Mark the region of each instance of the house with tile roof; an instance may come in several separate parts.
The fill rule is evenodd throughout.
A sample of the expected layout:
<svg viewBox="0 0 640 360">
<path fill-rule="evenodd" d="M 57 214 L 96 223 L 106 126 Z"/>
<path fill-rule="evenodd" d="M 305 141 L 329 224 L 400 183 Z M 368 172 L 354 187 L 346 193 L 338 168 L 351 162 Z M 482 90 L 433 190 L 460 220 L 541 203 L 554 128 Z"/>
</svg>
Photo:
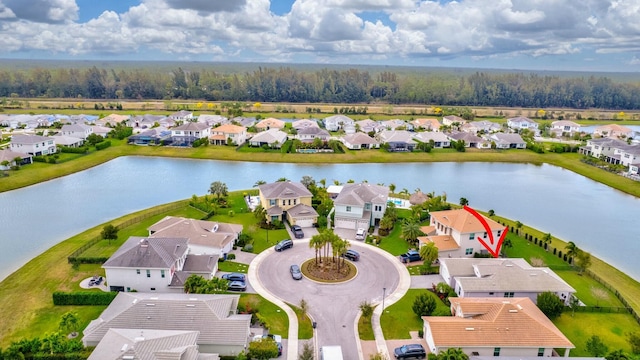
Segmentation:
<svg viewBox="0 0 640 360">
<path fill-rule="evenodd" d="M 292 122 L 292 128 L 297 130 L 298 132 L 302 129 L 308 128 L 311 127 L 315 127 L 319 128 L 318 122 L 314 120 L 306 119 L 301 119 Z"/>
<path fill-rule="evenodd" d="M 377 133 L 378 132 L 384 130 L 384 127 L 377 122 L 370 119 L 364 119 L 355 122 L 355 127 L 356 125 L 360 132 L 367 133 L 367 134 L 371 132 Z"/>
<path fill-rule="evenodd" d="M 633 130 L 624 126 L 616 124 L 608 124 L 595 128 L 593 134 L 597 137 L 623 138 L 633 137 Z"/>
<path fill-rule="evenodd" d="M 177 122 L 179 121 L 182 122 L 192 121 L 194 119 L 194 115 L 193 112 L 185 110 L 181 110 L 168 115 L 170 116 L 168 117 Z"/>
<path fill-rule="evenodd" d="M 335 115 L 327 117 L 322 120 L 325 128 L 328 131 L 338 131 L 346 125 L 355 125 L 355 121 L 349 117 L 341 114 L 337 114 L 339 115 Z"/>
<path fill-rule="evenodd" d="M 258 122 L 255 126 L 255 128 L 259 131 L 264 131 L 272 129 L 283 129 L 285 126 L 285 122 L 279 119 L 273 118 L 267 118 Z"/>
<path fill-rule="evenodd" d="M 306 127 L 308 128 L 303 128 L 297 131 L 295 137 L 301 141 L 307 143 L 313 143 L 316 139 L 320 139 L 322 142 L 326 142 L 330 140 L 330 135 L 328 131 L 324 129 L 317 127 Z"/>
<path fill-rule="evenodd" d="M 189 248 L 191 254 L 223 256 L 231 251 L 233 246 L 239 235 L 243 230 L 243 226 L 238 224 L 234 224 L 201 220 L 181 217 L 167 216 L 162 219 L 148 228 L 150 238 L 166 237 L 184 237 L 189 239 Z"/>
<path fill-rule="evenodd" d="M 474 253 L 484 254 L 488 253 L 485 247 L 478 241 L 478 237 L 488 240 L 491 236 L 486 231 L 484 226 L 477 218 L 467 211 L 463 209 L 456 209 L 452 210 L 436 211 L 430 213 L 430 225 L 422 229 L 426 236 L 417 237 L 421 247 L 431 242 L 439 249 L 439 258 L 446 258 L 473 257 Z M 492 232 L 493 239 L 499 239 L 506 227 L 489 218 L 482 215 Z"/>
<path fill-rule="evenodd" d="M 588 139 L 586 145 L 579 148 L 579 153 L 596 158 L 601 159 L 609 163 L 616 164 L 620 163 L 620 157 L 619 150 L 629 146 L 626 142 L 615 138 L 605 137 Z"/>
<path fill-rule="evenodd" d="M 433 118 L 419 118 L 410 122 L 414 127 L 414 129 L 421 129 L 423 130 L 436 132 L 440 131 L 440 127 L 442 126 L 438 120 L 439 119 Z"/>
<path fill-rule="evenodd" d="M 471 133 L 465 132 L 453 132 L 447 135 L 453 141 L 458 141 L 463 140 L 465 147 L 470 148 L 487 149 L 491 149 L 491 142 L 483 138 Z"/>
<path fill-rule="evenodd" d="M 530 130 L 535 133 L 537 133 L 539 124 L 536 122 L 526 117 L 519 116 L 514 118 L 509 118 L 507 121 L 507 125 L 509 128 L 517 131 L 526 129 Z"/>
<path fill-rule="evenodd" d="M 369 227 L 378 225 L 386 210 L 389 192 L 389 187 L 367 183 L 345 184 L 338 195 L 334 200 L 334 204 L 335 212 L 334 216 L 335 228 L 339 228 L 355 230 L 359 228 L 369 229 Z"/>
<path fill-rule="evenodd" d="M 567 337 L 545 316 L 529 298 L 460 298 L 450 297 L 452 316 L 426 316 L 422 318 L 424 335 L 430 352 L 436 354 L 451 348 L 461 348 L 463 352 L 469 356 L 495 356 L 540 357 L 561 356 L 568 357 L 570 350 L 575 347 Z M 555 353 L 558 349 L 564 352 L 560 354 Z"/>
<path fill-rule="evenodd" d="M 95 121 L 95 125 L 102 126 L 116 126 L 117 124 L 124 123 L 129 120 L 131 116 L 129 115 L 122 115 L 113 113 Z"/>
<path fill-rule="evenodd" d="M 388 151 L 392 152 L 405 151 L 413 151 L 417 145 L 417 142 L 413 140 L 413 133 L 405 130 L 384 130 L 376 135 L 377 140 L 382 144 L 386 144 L 388 147 Z"/>
<path fill-rule="evenodd" d="M 464 119 L 458 116 L 452 115 L 447 115 L 449 116 L 444 116 L 442 119 L 442 123 L 443 125 L 452 126 L 457 123 L 460 127 L 461 126 L 468 122 Z"/>
<path fill-rule="evenodd" d="M 262 131 L 257 134 L 252 136 L 248 141 L 250 145 L 256 147 L 267 146 L 273 148 L 281 148 L 284 143 L 289 139 L 286 133 L 276 128 L 273 128 L 268 130 Z"/>
<path fill-rule="evenodd" d="M 485 135 L 487 140 L 491 141 L 495 145 L 497 149 L 526 149 L 526 143 L 519 134 L 515 133 L 495 133 L 490 135 Z"/>
<path fill-rule="evenodd" d="M 8 149 L 0 150 L 0 170 L 7 170 L 14 166 L 21 165 L 25 165 L 33 163 L 32 156 L 28 154 L 21 153 L 12 151 Z"/>
<path fill-rule="evenodd" d="M 424 143 L 433 144 L 433 148 L 443 148 L 450 147 L 450 138 L 443 133 L 439 132 L 434 132 L 428 131 L 430 132 L 419 132 L 414 134 L 413 139 L 420 142 Z"/>
<path fill-rule="evenodd" d="M 266 212 L 266 217 L 268 222 L 279 221 L 288 221 L 290 225 L 298 225 L 302 227 L 310 227 L 317 223 L 318 214 L 313 208 L 311 203 L 313 195 L 304 185 L 298 182 L 284 181 L 265 184 L 258 186 L 259 192 L 260 203 L 262 207 Z"/>
<path fill-rule="evenodd" d="M 552 121 L 550 131 L 555 133 L 557 135 L 561 136 L 564 134 L 570 136 L 576 133 L 580 133 L 581 125 L 569 120 L 560 120 L 556 121 Z"/>
<path fill-rule="evenodd" d="M 501 125 L 490 121 L 484 120 L 479 121 L 472 121 L 465 124 L 460 127 L 461 131 L 475 134 L 480 133 L 492 133 L 501 131 L 502 129 Z"/>
<path fill-rule="evenodd" d="M 98 318 L 90 322 L 83 332 L 84 336 L 82 340 L 85 346 L 97 346 L 111 329 L 164 330 L 198 332 L 196 343 L 200 352 L 208 354 L 219 354 L 223 356 L 235 356 L 247 348 L 249 340 L 251 319 L 251 314 L 236 314 L 240 295 L 157 293 L 129 292 L 121 292 L 101 314 Z"/>
<path fill-rule="evenodd" d="M 364 133 L 358 131 L 357 133 L 346 135 L 340 138 L 340 140 L 348 149 L 353 150 L 368 149 L 379 148 L 379 144 L 378 141 Z"/>
<path fill-rule="evenodd" d="M 53 135 L 54 139 L 55 137 L 55 142 L 57 146 L 69 147 L 78 148 L 76 147 L 81 147 L 84 143 L 84 139 L 76 137 L 63 135 Z"/>
<path fill-rule="evenodd" d="M 213 114 L 202 114 L 197 117 L 197 122 L 204 123 L 210 126 L 210 127 L 214 127 L 230 123 L 230 121 L 228 118 L 221 115 Z"/>
<path fill-rule="evenodd" d="M 440 272 L 443 278 L 454 290 L 459 297 L 495 297 L 499 298 L 518 297 L 526 297 L 536 304 L 538 295 L 548 291 L 554 293 L 568 306 L 571 298 L 575 291 L 572 287 L 550 269 L 546 267 L 532 267 L 523 259 L 481 258 L 440 258 Z"/>
<path fill-rule="evenodd" d="M 384 127 L 385 129 L 390 130 L 404 130 L 413 131 L 414 127 L 412 123 L 399 119 L 390 119 L 392 120 L 380 121 L 380 125 Z"/>
<path fill-rule="evenodd" d="M 211 130 L 210 140 L 211 144 L 218 145 L 227 145 L 229 141 L 234 145 L 238 146 L 244 144 L 247 138 L 247 130 L 245 127 L 231 124 L 223 124 Z"/>
<path fill-rule="evenodd" d="M 15 134 L 11 136 L 10 146 L 10 150 L 14 152 L 36 156 L 56 154 L 57 150 L 54 137 L 41 136 L 37 135 L 31 135 Z"/>
<path fill-rule="evenodd" d="M 189 146 L 197 140 L 204 139 L 208 139 L 211 133 L 211 129 L 210 126 L 204 123 L 192 122 L 187 122 L 183 124 L 172 128 L 171 127 L 171 132 L 172 144 L 176 146 Z"/>
<path fill-rule="evenodd" d="M 84 140 L 93 133 L 93 127 L 83 124 L 79 123 L 77 124 L 73 124 L 63 125 L 60 131 L 61 135 L 79 138 Z"/>
</svg>

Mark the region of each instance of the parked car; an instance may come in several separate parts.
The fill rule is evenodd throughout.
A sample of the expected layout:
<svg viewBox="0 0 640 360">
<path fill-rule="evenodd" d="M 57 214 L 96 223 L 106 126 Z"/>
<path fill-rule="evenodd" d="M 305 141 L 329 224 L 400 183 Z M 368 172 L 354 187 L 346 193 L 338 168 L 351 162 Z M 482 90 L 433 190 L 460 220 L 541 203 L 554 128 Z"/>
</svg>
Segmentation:
<svg viewBox="0 0 640 360">
<path fill-rule="evenodd" d="M 358 261 L 360 257 L 360 255 L 357 251 L 349 249 L 342 255 L 345 258 L 352 261 Z"/>
<path fill-rule="evenodd" d="M 241 273 L 227 273 L 229 274 L 224 274 L 220 277 L 223 279 L 225 279 L 231 282 L 237 281 L 244 282 L 246 281 L 246 275 Z"/>
<path fill-rule="evenodd" d="M 403 263 L 407 263 L 415 261 L 419 261 L 421 260 L 421 256 L 417 250 L 409 250 L 407 253 L 400 255 L 400 259 Z"/>
<path fill-rule="evenodd" d="M 281 241 L 275 245 L 275 250 L 278 251 L 282 251 L 293 247 L 293 242 L 291 239 L 287 239 Z"/>
<path fill-rule="evenodd" d="M 418 359 L 424 359 L 426 356 L 426 352 L 421 344 L 408 344 L 394 349 L 394 355 L 396 359 L 409 359 L 413 358 Z"/>
<path fill-rule="evenodd" d="M 290 271 L 291 275 L 294 280 L 301 280 L 302 278 L 302 274 L 300 269 L 298 265 L 293 264 L 293 265 L 290 266 Z"/>
<path fill-rule="evenodd" d="M 356 240 L 365 240 L 366 234 L 366 230 L 363 228 L 358 228 L 356 232 L 355 239 Z"/>
<path fill-rule="evenodd" d="M 291 229 L 296 239 L 304 238 L 304 233 L 302 229 L 299 225 L 293 225 L 292 224 Z"/>
<path fill-rule="evenodd" d="M 227 290 L 232 291 L 242 291 L 242 292 L 246 291 L 247 286 L 245 282 L 241 281 L 233 281 L 229 282 Z"/>
</svg>

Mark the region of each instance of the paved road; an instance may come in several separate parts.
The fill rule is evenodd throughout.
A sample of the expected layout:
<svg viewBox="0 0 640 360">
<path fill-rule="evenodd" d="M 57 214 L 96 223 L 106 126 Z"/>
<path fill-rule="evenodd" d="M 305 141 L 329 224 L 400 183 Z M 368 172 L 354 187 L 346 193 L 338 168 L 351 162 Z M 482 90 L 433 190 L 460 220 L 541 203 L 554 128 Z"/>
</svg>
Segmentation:
<svg viewBox="0 0 640 360">
<path fill-rule="evenodd" d="M 358 359 L 358 340 L 355 332 L 354 323 L 359 310 L 358 305 L 365 300 L 372 302 L 381 301 L 384 287 L 387 295 L 394 291 L 399 283 L 399 274 L 393 262 L 398 260 L 389 256 L 387 257 L 370 249 L 370 245 L 353 242 L 351 248 L 361 253 L 361 260 L 355 263 L 359 274 L 350 282 L 339 284 L 319 284 L 305 278 L 298 281 L 292 279 L 288 270 L 291 264 L 300 264 L 304 261 L 314 257 L 314 250 L 308 247 L 308 240 L 295 240 L 294 247 L 285 251 L 268 255 L 260 264 L 257 275 L 263 287 L 284 301 L 297 306 L 303 298 L 307 301 L 310 315 L 317 324 L 317 343 L 319 347 L 327 345 L 342 345 L 345 359 Z"/>
</svg>

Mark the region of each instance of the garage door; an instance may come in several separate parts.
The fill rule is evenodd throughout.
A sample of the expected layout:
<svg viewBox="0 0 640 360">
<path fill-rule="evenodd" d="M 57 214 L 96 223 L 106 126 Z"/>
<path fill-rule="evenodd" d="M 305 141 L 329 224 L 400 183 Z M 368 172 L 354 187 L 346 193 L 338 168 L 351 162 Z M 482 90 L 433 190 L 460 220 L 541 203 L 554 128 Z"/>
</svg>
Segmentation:
<svg viewBox="0 0 640 360">
<path fill-rule="evenodd" d="M 314 223 L 314 219 L 312 218 L 300 218 L 295 220 L 295 224 L 300 226 L 304 228 L 305 227 L 312 227 Z"/>
<path fill-rule="evenodd" d="M 344 219 L 336 218 L 335 221 L 335 228 L 351 229 L 356 230 L 356 220 Z"/>
</svg>

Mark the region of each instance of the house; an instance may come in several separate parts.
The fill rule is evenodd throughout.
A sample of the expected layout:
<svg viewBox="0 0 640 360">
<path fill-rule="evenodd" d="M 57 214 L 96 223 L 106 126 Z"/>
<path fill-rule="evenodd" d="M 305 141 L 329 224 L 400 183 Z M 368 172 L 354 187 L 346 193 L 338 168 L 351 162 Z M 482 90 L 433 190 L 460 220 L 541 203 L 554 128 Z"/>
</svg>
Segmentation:
<svg viewBox="0 0 640 360">
<path fill-rule="evenodd" d="M 413 124 L 403 121 L 405 120 L 395 119 L 391 119 L 393 120 L 381 121 L 380 124 L 384 129 L 391 130 L 404 130 L 413 131 L 414 129 Z"/>
<path fill-rule="evenodd" d="M 453 115 L 443 116 L 442 123 L 444 125 L 453 127 L 457 126 L 461 126 L 468 122 L 464 119 L 458 116 Z"/>
<path fill-rule="evenodd" d="M 378 141 L 364 133 L 358 131 L 357 133 L 346 135 L 340 139 L 345 146 L 349 149 L 353 150 L 378 148 L 379 146 Z"/>
<path fill-rule="evenodd" d="M 381 144 L 388 144 L 388 150 L 393 152 L 400 151 L 413 151 L 417 143 L 413 139 L 413 133 L 405 130 L 396 130 L 392 131 L 384 130 L 379 133 L 376 136 L 378 140 Z"/>
<path fill-rule="evenodd" d="M 247 128 L 254 126 L 256 123 L 256 118 L 254 117 L 235 117 L 232 119 L 232 123 L 234 123 L 240 126 L 243 126 Z"/>
<path fill-rule="evenodd" d="M 510 118 L 507 121 L 507 126 L 511 129 L 517 131 L 527 129 L 533 131 L 531 132 L 537 133 L 538 129 L 538 123 L 526 117 L 518 116 L 520 117 Z"/>
<path fill-rule="evenodd" d="M 193 112 L 188 111 L 184 110 L 180 110 L 169 115 L 169 118 L 177 122 L 186 122 L 194 120 L 194 117 Z"/>
<path fill-rule="evenodd" d="M 243 225 L 208 221 L 181 217 L 167 216 L 162 219 L 148 228 L 149 236 L 153 238 L 160 237 L 185 237 L 189 239 L 190 254 L 209 255 L 216 255 L 223 256 L 231 251 L 238 237 L 243 230 Z"/>
<path fill-rule="evenodd" d="M 188 252 L 188 238 L 156 238 L 152 239 L 143 237 L 131 236 L 102 266 L 105 271 L 107 284 L 109 284 L 110 291 L 137 291 L 146 292 L 167 291 L 173 277 L 177 271 L 182 271 Z"/>
<path fill-rule="evenodd" d="M 630 168 L 632 165 L 636 165 L 640 164 L 640 145 L 628 145 L 618 149 L 621 164 Z"/>
<path fill-rule="evenodd" d="M 207 124 L 194 122 L 188 122 L 181 125 L 175 127 L 171 129 L 171 136 L 173 145 L 180 146 L 190 146 L 194 141 L 202 139 L 208 139 L 211 133 L 211 128 Z"/>
<path fill-rule="evenodd" d="M 126 329 L 110 328 L 87 359 L 92 360 L 150 359 L 201 360 L 219 360 L 219 356 L 215 354 L 200 354 L 197 343 L 199 332 L 194 331 Z"/>
<path fill-rule="evenodd" d="M 151 128 L 159 126 L 163 126 L 168 128 L 175 125 L 175 121 L 169 117 L 158 115 L 145 114 L 143 115 L 138 115 L 131 118 L 126 122 L 127 126 L 134 128 L 134 133 L 137 128 L 144 129 Z"/>
<path fill-rule="evenodd" d="M 95 126 L 91 126 L 92 128 L 92 132 L 97 135 L 102 136 L 100 137 L 106 138 L 108 135 L 113 129 L 108 127 L 93 125 Z"/>
<path fill-rule="evenodd" d="M 264 131 L 272 129 L 283 129 L 285 126 L 285 122 L 281 120 L 273 118 L 267 118 L 258 122 L 255 126 L 258 131 Z"/>
<path fill-rule="evenodd" d="M 301 141 L 309 143 L 319 139 L 324 142 L 328 142 L 330 138 L 330 135 L 328 131 L 317 127 L 309 127 L 298 130 L 297 135 L 294 136 Z"/>
<path fill-rule="evenodd" d="M 314 120 L 304 119 L 300 119 L 302 120 L 297 120 L 292 122 L 292 128 L 297 129 L 295 130 L 299 131 L 306 128 L 313 127 L 317 127 L 319 128 L 318 122 Z"/>
<path fill-rule="evenodd" d="M 211 127 L 214 127 L 230 123 L 230 121 L 225 117 L 220 115 L 214 114 L 202 114 L 197 118 L 197 122 L 206 124 Z"/>
<path fill-rule="evenodd" d="M 267 146 L 274 148 L 281 148 L 283 144 L 287 141 L 287 134 L 284 132 L 276 128 L 273 128 L 259 133 L 255 135 L 249 139 L 249 144 L 256 147 Z"/>
<path fill-rule="evenodd" d="M 93 128 L 87 125 L 78 123 L 80 124 L 63 125 L 60 132 L 61 135 L 74 137 L 86 140 L 88 136 L 93 133 Z"/>
<path fill-rule="evenodd" d="M 317 223 L 318 214 L 312 206 L 311 200 L 313 195 L 305 186 L 297 182 L 286 181 L 259 185 L 259 193 L 260 203 L 262 207 L 266 212 L 266 217 L 269 222 L 280 221 L 284 222 L 286 218 L 290 225 L 298 225 L 302 227 L 310 227 Z"/>
<path fill-rule="evenodd" d="M 342 128 L 345 134 L 352 134 L 356 133 L 357 130 L 355 124 L 345 124 Z"/>
<path fill-rule="evenodd" d="M 485 138 L 495 144 L 497 149 L 526 149 L 526 143 L 519 134 L 515 133 L 495 133 L 490 135 Z"/>
<path fill-rule="evenodd" d="M 354 120 L 344 115 L 334 115 L 323 119 L 323 123 L 326 130 L 332 132 L 338 131 L 344 126 L 348 124 L 351 125 L 355 125 Z"/>
<path fill-rule="evenodd" d="M 78 148 L 76 147 L 81 147 L 84 143 L 84 139 L 76 137 L 63 135 L 54 135 L 56 145 L 58 146 L 71 147 Z"/>
<path fill-rule="evenodd" d="M 419 118 L 410 122 L 414 127 L 416 129 L 423 129 L 423 130 L 436 132 L 440 131 L 441 124 L 440 123 L 436 118 Z"/>
<path fill-rule="evenodd" d="M 491 142 L 478 136 L 471 133 L 463 132 L 453 132 L 448 135 L 451 141 L 464 141 L 465 147 L 472 148 L 487 149 L 491 148 Z"/>
<path fill-rule="evenodd" d="M 624 126 L 616 124 L 609 124 L 607 125 L 600 126 L 594 129 L 594 136 L 604 137 L 621 138 L 627 138 L 633 136 L 633 130 Z"/>
<path fill-rule="evenodd" d="M 604 137 L 600 138 L 596 138 L 587 140 L 587 144 L 584 146 L 579 148 L 579 153 L 596 158 L 601 159 L 609 163 L 616 164 L 620 163 L 620 155 L 618 149 L 622 149 L 629 146 L 626 142 L 615 138 Z"/>
<path fill-rule="evenodd" d="M 8 149 L 0 150 L 0 170 L 9 170 L 13 166 L 17 166 L 29 164 L 33 163 L 31 155 L 12 151 Z"/>
<path fill-rule="evenodd" d="M 413 139 L 423 143 L 433 144 L 432 146 L 435 148 L 441 148 L 450 147 L 450 138 L 443 133 L 439 132 L 432 132 L 420 132 L 414 134 Z"/>
<path fill-rule="evenodd" d="M 335 215 L 334 213 L 335 228 L 354 229 L 363 228 L 368 229 L 369 227 L 378 225 L 386 210 L 389 192 L 389 187 L 367 183 L 345 184 L 338 195 L 334 200 Z"/>
<path fill-rule="evenodd" d="M 355 126 L 362 132 L 367 133 L 367 134 L 372 132 L 376 133 L 380 131 L 384 130 L 384 127 L 377 122 L 370 119 L 363 119 L 365 120 L 360 120 L 355 122 Z"/>
<path fill-rule="evenodd" d="M 487 250 L 476 238 L 481 237 L 486 241 L 491 235 L 487 233 L 483 224 L 473 215 L 469 212 L 463 209 L 454 209 L 456 210 L 435 211 L 431 213 L 430 225 L 423 230 L 426 236 L 418 237 L 421 246 L 431 242 L 439 249 L 439 258 L 473 257 L 475 253 L 486 254 Z M 491 219 L 481 215 L 491 230 L 493 239 L 499 239 L 505 229 L 502 225 Z"/>
<path fill-rule="evenodd" d="M 550 131 L 554 132 L 557 135 L 564 136 L 562 135 L 570 136 L 576 133 L 580 132 L 581 125 L 569 120 L 558 120 L 560 121 L 555 121 L 551 123 Z"/>
<path fill-rule="evenodd" d="M 550 357 L 556 355 L 556 350 L 563 349 L 563 356 L 568 358 L 570 349 L 576 348 L 533 302 L 527 298 L 460 298 L 450 297 L 452 316 L 423 316 L 423 333 L 430 352 L 436 354 L 451 348 L 459 348 L 469 356 L 487 356 L 498 357 L 509 356 L 521 358 L 526 357 Z"/>
<path fill-rule="evenodd" d="M 121 292 L 101 314 L 98 318 L 90 322 L 83 332 L 84 336 L 82 340 L 85 346 L 97 346 L 110 329 L 166 330 L 179 331 L 195 331 L 199 333 L 196 342 L 201 353 L 216 354 L 223 356 L 235 356 L 247 348 L 249 340 L 251 319 L 251 314 L 236 314 L 240 295 L 202 294 L 185 294 L 163 293 Z"/>
<path fill-rule="evenodd" d="M 483 258 L 448 258 L 440 257 L 440 273 L 445 282 L 451 286 L 459 297 L 495 297 L 500 298 L 525 297 L 536 303 L 538 294 L 549 291 L 554 292 L 568 307 L 571 297 L 576 292 L 572 287 L 550 269 L 546 267 L 532 267 L 523 259 Z"/>
<path fill-rule="evenodd" d="M 171 131 L 163 127 L 154 128 L 148 129 L 134 135 L 128 137 L 127 141 L 129 144 L 142 145 L 154 145 L 163 144 L 167 145 L 171 144 Z"/>
<path fill-rule="evenodd" d="M 108 127 L 110 126 L 114 127 L 118 124 L 122 123 L 126 123 L 130 118 L 130 115 L 111 114 L 95 121 L 95 125 Z"/>
<path fill-rule="evenodd" d="M 50 137 L 34 135 L 29 135 L 15 134 L 11 136 L 10 146 L 10 150 L 14 152 L 36 156 L 56 154 L 57 150 L 54 137 Z"/>
<path fill-rule="evenodd" d="M 225 124 L 217 127 L 211 130 L 210 143 L 216 145 L 226 145 L 230 142 L 232 144 L 237 146 L 241 145 L 246 141 L 247 137 L 247 130 L 245 127 L 231 124 Z"/>
<path fill-rule="evenodd" d="M 491 133 L 501 131 L 502 129 L 501 125 L 490 121 L 483 120 L 481 121 L 475 121 L 469 122 L 461 126 L 460 131 L 467 132 L 475 134 L 480 133 Z"/>
</svg>

